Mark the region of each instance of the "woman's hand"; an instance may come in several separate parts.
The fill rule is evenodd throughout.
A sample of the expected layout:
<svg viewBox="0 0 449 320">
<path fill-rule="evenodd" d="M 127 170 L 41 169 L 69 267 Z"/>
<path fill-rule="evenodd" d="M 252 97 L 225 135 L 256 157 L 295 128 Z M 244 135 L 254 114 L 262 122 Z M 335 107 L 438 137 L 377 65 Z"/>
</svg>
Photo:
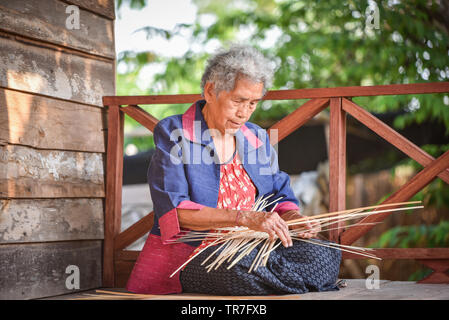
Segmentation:
<svg viewBox="0 0 449 320">
<path fill-rule="evenodd" d="M 319 231 L 320 232 L 321 231 L 321 227 L 318 221 L 307 221 L 307 223 L 306 224 L 302 224 L 290 226 L 291 229 L 304 228 L 305 226 L 306 230 L 302 233 L 298 234 L 299 237 L 307 239 L 316 237 Z M 285 221 L 288 221 L 301 218 L 305 216 L 300 214 L 298 210 L 292 210 L 283 214 L 282 217 Z"/>
<path fill-rule="evenodd" d="M 279 216 L 277 212 L 270 212 L 248 211 L 240 211 L 240 215 L 237 217 L 237 221 L 238 225 L 244 226 L 256 231 L 262 231 L 268 233 L 271 240 L 275 240 L 276 235 L 281 241 L 285 248 L 286 247 L 292 246 L 292 240 L 290 236 L 288 226 L 285 221 Z"/>
</svg>

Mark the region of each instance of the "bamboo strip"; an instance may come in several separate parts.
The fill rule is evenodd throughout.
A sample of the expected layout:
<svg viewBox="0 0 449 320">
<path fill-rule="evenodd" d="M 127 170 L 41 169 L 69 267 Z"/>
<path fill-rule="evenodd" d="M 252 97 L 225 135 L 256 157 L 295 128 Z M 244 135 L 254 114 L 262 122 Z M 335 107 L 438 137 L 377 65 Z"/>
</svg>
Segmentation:
<svg viewBox="0 0 449 320">
<path fill-rule="evenodd" d="M 248 271 L 250 274 L 253 269 L 253 267 L 257 266 L 258 263 L 256 262 L 258 261 L 260 256 L 263 252 L 265 248 L 268 244 L 268 241 L 264 241 L 263 245 L 262 246 L 259 250 Z M 256 268 L 257 270 L 257 267 Z"/>
<path fill-rule="evenodd" d="M 422 203 L 422 201 L 410 201 L 408 202 L 401 202 L 385 204 L 381 205 L 377 205 L 352 209 L 345 210 L 332 212 L 318 215 L 302 217 L 294 220 L 291 220 L 292 222 L 297 221 L 308 220 L 313 219 L 335 215 L 343 214 L 347 213 L 351 213 L 358 210 L 362 210 L 362 211 L 371 209 L 391 206 L 402 205 L 411 204 Z"/>
<path fill-rule="evenodd" d="M 185 266 L 198 255 L 203 251 L 214 244 L 216 242 L 212 242 L 212 243 L 201 250 L 195 255 L 193 256 L 189 259 L 183 264 L 174 272 L 170 275 L 170 279 L 172 277 L 180 270 Z"/>
<path fill-rule="evenodd" d="M 296 240 L 297 240 L 314 244 L 322 246 L 331 248 L 336 249 L 334 246 L 330 245 L 332 243 L 326 244 L 316 242 L 301 238 L 296 238 Z M 362 253 L 350 250 L 344 249 L 343 250 L 340 246 L 338 249 L 339 250 L 352 253 L 357 254 L 368 257 L 380 260 L 382 259 L 373 255 Z"/>
</svg>

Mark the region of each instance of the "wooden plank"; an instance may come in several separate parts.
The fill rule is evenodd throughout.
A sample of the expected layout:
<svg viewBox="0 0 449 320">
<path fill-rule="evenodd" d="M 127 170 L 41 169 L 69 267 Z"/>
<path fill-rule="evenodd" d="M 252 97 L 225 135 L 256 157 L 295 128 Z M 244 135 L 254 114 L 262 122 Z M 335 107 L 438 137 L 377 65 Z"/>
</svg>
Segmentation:
<svg viewBox="0 0 449 320">
<path fill-rule="evenodd" d="M 115 256 L 116 261 L 136 261 L 140 252 L 141 251 L 133 250 L 118 250 L 120 251 L 116 251 Z"/>
<path fill-rule="evenodd" d="M 263 100 L 280 100 L 303 99 L 325 98 L 340 97 L 352 97 L 367 96 L 390 95 L 418 94 L 431 93 L 442 93 L 449 92 L 449 82 L 435 82 L 431 83 L 398 84 L 388 85 L 364 86 L 333 87 L 335 88 L 322 88 L 300 89 L 287 90 L 269 91 Z"/>
<path fill-rule="evenodd" d="M 101 255 L 102 241 L 98 240 L 91 241 L 77 241 L 30 244 L 6 244 L 0 246 L 0 291 L 0 299 L 28 299 L 45 297 L 76 292 L 93 288 L 101 287 Z M 79 269 L 80 289 L 67 289 L 66 281 L 69 276 L 73 276 L 73 272 L 66 273 L 66 268 L 70 265 L 76 265 Z"/>
<path fill-rule="evenodd" d="M 120 111 L 119 106 L 108 106 L 108 131 L 107 154 L 106 192 L 105 211 L 105 240 L 104 251 L 103 274 L 103 284 L 107 287 L 114 287 L 114 239 L 120 233 L 121 225 L 121 205 L 122 187 L 123 165 L 123 140 L 124 114 Z"/>
<path fill-rule="evenodd" d="M 316 292 L 310 292 L 305 294 L 301 294 L 297 299 L 304 300 L 445 300 L 449 299 L 449 291 L 447 285 L 428 285 L 419 284 L 413 281 L 392 281 L 379 279 L 379 289 L 370 289 L 367 285 L 367 280 L 370 281 L 372 279 L 344 279 L 348 286 L 338 291 Z M 367 278 L 370 274 L 366 274 Z M 380 275 L 382 278 L 382 271 Z"/>
<path fill-rule="evenodd" d="M 377 134 L 423 166 L 428 165 L 435 159 L 416 145 L 371 114 L 353 102 L 343 98 L 343 109 Z M 438 175 L 447 183 L 449 183 L 449 168 Z"/>
<path fill-rule="evenodd" d="M 300 300 L 333 300 L 337 299 L 342 300 L 382 300 L 386 301 L 391 300 L 445 300 L 449 299 L 449 294 L 448 285 L 434 284 L 420 284 L 413 281 L 399 281 L 379 280 L 379 289 L 369 289 L 367 285 L 367 279 L 346 279 L 347 285 L 348 286 L 338 291 L 318 292 L 312 292 L 301 295 Z M 367 277 L 371 274 L 366 274 Z M 380 274 L 382 278 L 382 271 Z"/>
<path fill-rule="evenodd" d="M 449 167 L 449 151 L 446 152 L 427 166 L 417 174 L 397 191 L 380 204 L 394 203 L 407 201 L 428 184 L 435 179 L 438 174 Z M 351 244 L 376 225 L 360 225 L 358 226 L 353 226 L 342 233 L 340 238 L 342 244 Z M 366 223 L 379 222 L 381 221 L 391 214 L 391 212 L 387 212 L 366 217 L 360 220 L 358 223 L 362 224 Z"/>
<path fill-rule="evenodd" d="M 142 125 L 152 132 L 159 121 L 159 120 L 143 109 L 138 106 L 133 105 L 125 107 L 121 107 L 120 110 L 126 113 L 127 115 L 131 117 L 137 121 Z"/>
<path fill-rule="evenodd" d="M 66 8 L 70 5 L 56 0 L 16 0 L 12 1 L 8 0 L 0 0 L 0 29 L 10 33 L 17 34 L 42 41 L 100 56 L 115 60 L 113 21 L 99 16 L 86 10 L 80 9 L 80 28 L 71 30 L 67 28 L 66 22 L 70 14 L 66 12 Z"/>
<path fill-rule="evenodd" d="M 0 38 L 0 82 L 0 87 L 9 88 L 53 97 L 93 105 L 102 106 L 102 96 L 114 93 L 114 82 L 115 66 L 113 62 L 101 61 L 80 56 L 57 51 L 28 44 L 17 42 L 7 38 Z"/>
<path fill-rule="evenodd" d="M 270 127 L 268 131 L 270 135 L 273 130 L 278 130 L 276 143 L 280 141 L 296 130 L 306 123 L 316 115 L 326 108 L 329 104 L 329 99 L 314 99 L 308 101 L 302 105 L 294 111 Z"/>
<path fill-rule="evenodd" d="M 149 96 L 151 95 L 143 96 L 103 96 L 103 105 L 134 105 L 157 104 L 165 104 L 188 103 L 192 103 L 198 100 L 203 99 L 201 94 L 180 94 L 176 95 L 159 95 Z"/>
<path fill-rule="evenodd" d="M 379 257 L 386 260 L 391 259 L 395 260 L 398 259 L 412 259 L 416 260 L 425 259 L 449 259 L 449 248 L 377 248 L 369 252 Z M 342 252 L 342 259 L 367 259 L 366 257 L 346 252 Z"/>
<path fill-rule="evenodd" d="M 42 149 L 56 149 L 94 152 L 105 152 L 105 132 L 103 128 L 105 124 L 106 113 L 104 109 L 30 94 L 0 88 L 0 141 L 4 144 L 8 143 L 24 145 Z"/>
<path fill-rule="evenodd" d="M 310 99 L 340 97 L 351 97 L 366 96 L 389 95 L 417 94 L 432 93 L 445 93 L 449 92 L 449 82 L 431 82 L 429 83 L 402 84 L 369 86 L 355 86 L 345 87 L 323 88 L 300 89 L 284 90 L 276 90 L 270 91 L 264 96 L 263 100 L 285 100 Z M 200 94 L 183 94 L 181 95 L 165 95 L 143 96 L 105 96 L 103 101 L 105 105 L 131 105 L 185 103 L 190 103 L 202 98 Z"/>
<path fill-rule="evenodd" d="M 0 198 L 45 198 L 104 197 L 104 181 L 103 154 L 97 153 L 84 153 L 68 151 L 44 150 L 37 150 L 32 148 L 16 145 L 0 146 Z"/>
<path fill-rule="evenodd" d="M 103 226 L 104 222 L 103 217 L 103 199 L 97 199 L 12 199 L 10 200 L 0 200 L 0 244 L 11 243 L 40 242 L 97 239 L 103 239 L 104 230 Z"/>
<path fill-rule="evenodd" d="M 342 108 L 342 98 L 330 98 L 330 112 L 329 135 L 329 208 L 330 212 L 342 211 L 346 209 L 346 113 Z M 335 242 L 339 242 L 339 237 L 343 223 L 329 225 L 332 228 L 338 228 L 329 232 L 329 239 Z"/>
<path fill-rule="evenodd" d="M 114 251 L 123 249 L 127 247 L 143 236 L 150 231 L 153 226 L 154 222 L 154 213 L 153 211 L 147 215 L 122 232 L 115 237 L 114 244 Z"/>
<path fill-rule="evenodd" d="M 72 4 L 80 6 L 80 7 L 90 11 L 106 17 L 112 20 L 116 19 L 115 18 L 115 15 L 114 0 L 61 0 L 63 1 Z"/>
<path fill-rule="evenodd" d="M 79 293 L 69 294 L 57 297 L 51 297 L 43 300 L 62 300 L 95 299 L 102 300 L 106 299 L 113 300 L 205 300 L 269 300 L 449 300 L 449 294 L 448 285 L 436 284 L 422 284 L 411 281 L 401 281 L 379 280 L 379 289 L 368 289 L 366 283 L 368 279 L 344 279 L 348 286 L 337 291 L 314 292 L 310 292 L 302 294 L 295 294 L 260 296 L 221 296 L 201 294 L 182 293 L 178 294 L 158 295 L 141 295 L 128 292 L 123 288 L 108 288 L 88 291 L 83 293 Z"/>
</svg>

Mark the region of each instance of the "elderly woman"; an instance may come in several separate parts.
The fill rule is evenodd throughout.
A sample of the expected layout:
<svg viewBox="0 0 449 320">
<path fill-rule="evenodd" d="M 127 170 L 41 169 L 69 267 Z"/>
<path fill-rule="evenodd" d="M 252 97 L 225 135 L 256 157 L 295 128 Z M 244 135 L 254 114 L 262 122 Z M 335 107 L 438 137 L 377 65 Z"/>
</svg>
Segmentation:
<svg viewBox="0 0 449 320">
<path fill-rule="evenodd" d="M 272 64 L 259 52 L 252 47 L 234 46 L 227 51 L 222 51 L 210 59 L 202 79 L 202 95 L 204 99 L 196 102 L 183 114 L 168 117 L 160 121 L 154 129 L 154 138 L 156 149 L 149 166 L 148 177 L 155 215 L 154 225 L 140 254 L 127 284 L 127 290 L 137 293 L 164 294 L 184 292 L 223 295 L 255 295 L 301 293 L 312 291 L 337 290 L 336 282 L 342 254 L 338 250 L 300 241 L 292 241 L 286 221 L 300 217 L 298 202 L 291 189 L 288 175 L 278 169 L 277 153 L 272 146 L 265 130 L 248 121 L 271 83 L 273 72 Z M 230 269 L 223 265 L 209 272 L 200 263 L 217 248 L 210 247 L 203 251 L 181 270 L 171 277 L 174 272 L 190 257 L 205 245 L 200 242 L 173 242 L 180 234 L 190 230 L 207 230 L 235 226 L 241 226 L 268 233 L 271 239 L 279 238 L 283 244 L 271 253 L 266 266 L 247 272 L 261 245 L 257 247 Z M 256 197 L 273 194 L 272 199 L 282 198 L 262 212 L 252 210 Z M 308 238 L 315 237 L 319 229 L 318 225 L 310 225 L 301 237 Z"/>
</svg>

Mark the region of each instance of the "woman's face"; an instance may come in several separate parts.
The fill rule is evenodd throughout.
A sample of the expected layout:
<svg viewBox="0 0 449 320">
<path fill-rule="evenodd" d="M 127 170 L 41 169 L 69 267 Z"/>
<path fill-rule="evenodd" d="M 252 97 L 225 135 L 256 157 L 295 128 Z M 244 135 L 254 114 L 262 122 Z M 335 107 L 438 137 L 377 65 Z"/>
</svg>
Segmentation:
<svg viewBox="0 0 449 320">
<path fill-rule="evenodd" d="M 231 91 L 221 91 L 217 97 L 215 93 L 213 83 L 207 83 L 205 87 L 205 97 L 208 107 L 208 124 L 210 128 L 218 129 L 223 134 L 235 134 L 244 123 L 248 121 L 252 114 L 255 110 L 258 102 L 263 98 L 263 83 L 255 83 L 243 78 L 236 81 L 235 88 Z"/>
</svg>

